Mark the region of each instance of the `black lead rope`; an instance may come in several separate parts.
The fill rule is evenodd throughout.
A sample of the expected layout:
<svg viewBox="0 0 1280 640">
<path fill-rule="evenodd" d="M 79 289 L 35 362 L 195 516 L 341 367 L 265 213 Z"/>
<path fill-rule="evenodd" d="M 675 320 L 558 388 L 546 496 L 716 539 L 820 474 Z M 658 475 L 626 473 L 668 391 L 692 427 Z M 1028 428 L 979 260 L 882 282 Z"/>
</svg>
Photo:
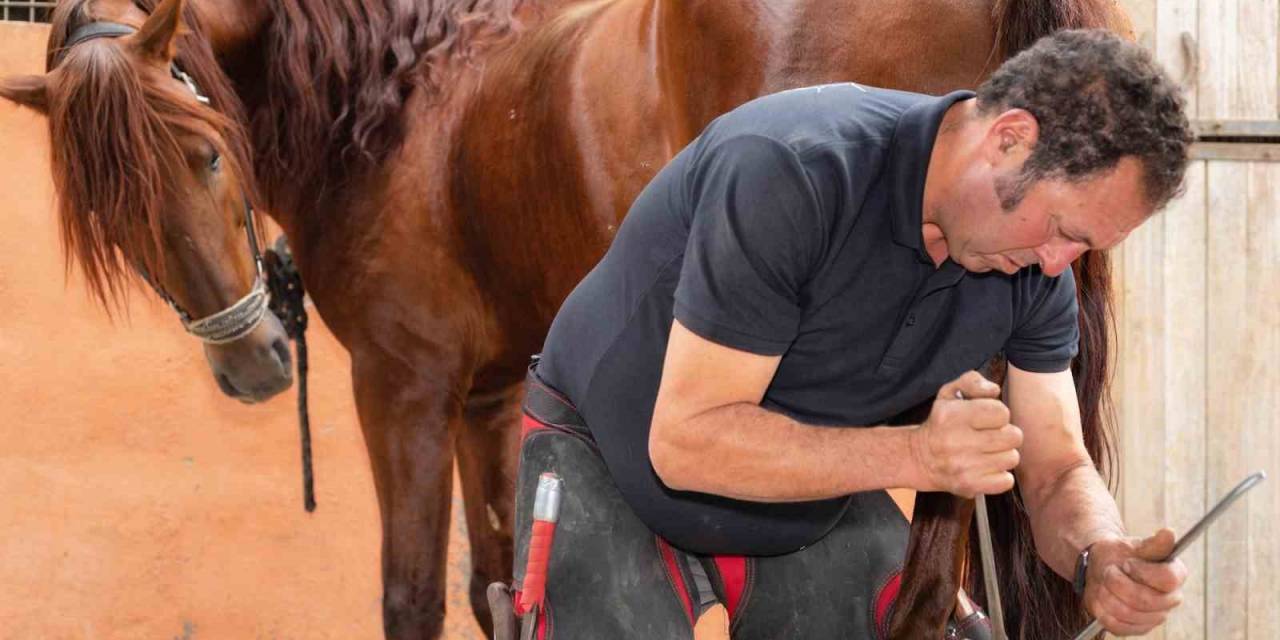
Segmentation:
<svg viewBox="0 0 1280 640">
<path fill-rule="evenodd" d="M 312 512 L 317 508 L 315 502 L 307 387 L 308 354 L 305 336 L 308 320 L 304 304 L 304 287 L 285 238 L 282 234 L 276 241 L 274 247 L 265 253 L 265 261 L 268 273 L 268 284 L 271 294 L 270 309 L 280 320 L 288 336 L 294 340 L 298 382 L 298 408 L 301 439 L 304 503 L 305 511 Z"/>
</svg>

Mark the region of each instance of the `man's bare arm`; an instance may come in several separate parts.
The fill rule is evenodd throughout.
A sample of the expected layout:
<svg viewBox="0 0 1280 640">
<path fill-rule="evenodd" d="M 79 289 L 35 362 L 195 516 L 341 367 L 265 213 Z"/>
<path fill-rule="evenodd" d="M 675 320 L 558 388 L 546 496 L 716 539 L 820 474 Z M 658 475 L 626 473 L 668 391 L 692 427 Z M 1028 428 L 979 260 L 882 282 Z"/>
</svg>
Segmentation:
<svg viewBox="0 0 1280 640">
<path fill-rule="evenodd" d="M 1083 548 L 1102 537 L 1126 535 L 1114 500 L 1085 448 L 1074 382 L 1070 370 L 1052 374 L 1030 373 L 1009 364 L 1005 390 L 1013 423 L 1024 430 L 1022 461 L 1016 472 L 1030 518 L 1037 549 L 1043 560 L 1061 576 L 1071 580 L 1077 556 Z"/>
<path fill-rule="evenodd" d="M 1126 536 L 1116 505 L 1084 448 L 1073 380 L 1070 372 L 1038 375 L 1010 366 L 1006 386 L 1012 419 L 1024 429 L 1023 464 L 1016 470 L 1031 521 L 1037 550 L 1044 561 L 1063 577 L 1071 580 L 1080 551 L 1092 544 L 1084 595 L 1085 606 L 1112 634 L 1141 635 L 1163 623 L 1171 610 L 1182 601 L 1181 588 L 1188 572 L 1182 561 L 1160 562 L 1172 550 L 1174 535 L 1166 528 L 1145 539 Z"/>
<path fill-rule="evenodd" d="M 901 463 L 910 457 L 907 429 L 895 428 L 842 429 L 808 426 L 758 405 L 777 368 L 780 357 L 751 354 L 705 340 L 674 321 L 652 423 L 650 455 L 656 472 L 667 486 L 753 501 L 778 502 L 824 499 L 867 490 L 918 484 L 918 480 L 909 476 L 912 466 Z"/>
<path fill-rule="evenodd" d="M 1021 434 L 1008 423 L 1008 411 L 998 399 L 999 387 L 972 372 L 945 386 L 928 421 L 923 426 L 834 428 L 809 426 L 758 406 L 781 359 L 740 351 L 703 339 L 675 321 L 670 337 L 649 440 L 650 457 L 658 477 L 669 487 L 762 502 L 782 502 L 830 498 L 868 490 L 897 487 L 924 490 L 946 490 L 964 494 L 1007 490 L 1013 483 L 1008 470 L 1016 465 Z M 961 389 L 969 400 L 956 400 L 955 391 Z"/>
</svg>

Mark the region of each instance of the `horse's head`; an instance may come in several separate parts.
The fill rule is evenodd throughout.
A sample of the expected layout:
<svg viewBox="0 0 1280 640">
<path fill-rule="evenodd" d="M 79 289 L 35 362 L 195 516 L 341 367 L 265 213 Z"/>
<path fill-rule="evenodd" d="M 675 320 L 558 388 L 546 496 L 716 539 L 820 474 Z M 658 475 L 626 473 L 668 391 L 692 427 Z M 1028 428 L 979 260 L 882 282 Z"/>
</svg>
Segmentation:
<svg viewBox="0 0 1280 640">
<path fill-rule="evenodd" d="M 119 22 L 86 19 L 85 2 L 67 3 L 55 14 L 47 74 L 0 80 L 0 96 L 42 112 L 48 117 L 61 232 L 68 263 L 78 262 L 93 294 L 109 310 L 120 305 L 133 277 L 145 281 L 176 310 L 189 332 L 203 339 L 205 352 L 219 386 L 227 394 L 247 402 L 261 401 L 287 388 L 292 380 L 287 337 L 278 319 L 266 309 L 267 294 L 257 249 L 257 233 L 250 209 L 254 191 L 245 135 L 237 122 L 210 107 L 197 85 L 173 62 L 182 27 L 183 0 L 164 0 L 145 20 L 122 15 Z"/>
</svg>

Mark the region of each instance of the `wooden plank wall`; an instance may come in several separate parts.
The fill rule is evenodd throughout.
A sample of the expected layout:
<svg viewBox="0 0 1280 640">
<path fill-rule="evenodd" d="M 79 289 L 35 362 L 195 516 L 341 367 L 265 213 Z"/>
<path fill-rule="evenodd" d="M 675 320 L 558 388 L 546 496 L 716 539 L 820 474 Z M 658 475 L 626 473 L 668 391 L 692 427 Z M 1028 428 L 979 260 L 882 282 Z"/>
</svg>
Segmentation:
<svg viewBox="0 0 1280 640">
<path fill-rule="evenodd" d="M 1119 421 L 1122 468 L 1119 490 L 1126 523 L 1136 535 L 1167 525 L 1184 530 L 1210 504 L 1252 470 L 1265 469 L 1272 478 L 1221 521 L 1183 557 L 1191 570 L 1185 603 L 1168 625 L 1147 636 L 1152 638 L 1273 640 L 1280 635 L 1280 435 L 1280 163 L 1203 159 L 1191 163 L 1184 196 L 1133 234 L 1117 253 L 1119 345 L 1115 391 Z M 1278 120 L 1277 29 L 1280 19 L 1276 0 L 1121 0 L 1132 15 L 1138 36 L 1185 86 L 1192 117 L 1202 120 Z"/>
</svg>

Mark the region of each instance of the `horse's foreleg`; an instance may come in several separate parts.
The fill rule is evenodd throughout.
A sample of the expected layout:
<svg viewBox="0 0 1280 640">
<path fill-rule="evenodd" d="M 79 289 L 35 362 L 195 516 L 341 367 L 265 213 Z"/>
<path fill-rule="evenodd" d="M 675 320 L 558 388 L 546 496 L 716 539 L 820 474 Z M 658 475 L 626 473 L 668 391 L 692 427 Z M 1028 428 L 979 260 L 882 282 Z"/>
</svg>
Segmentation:
<svg viewBox="0 0 1280 640">
<path fill-rule="evenodd" d="M 462 395 L 446 375 L 438 377 L 401 359 L 353 356 L 353 380 L 361 424 L 370 458 L 381 513 L 382 531 L 383 622 L 386 638 L 396 640 L 433 640 L 442 634 L 446 591 L 445 571 L 452 484 L 452 450 L 449 425 L 460 418 Z"/>
<path fill-rule="evenodd" d="M 510 582 L 512 569 L 513 519 L 515 483 L 520 426 L 520 404 L 523 394 L 523 384 L 517 380 L 496 391 L 473 391 L 467 402 L 462 426 L 456 436 L 458 461 L 471 553 L 470 602 L 476 617 L 487 637 L 492 636 L 492 621 L 486 594 L 487 585 L 495 581 Z"/>
</svg>

